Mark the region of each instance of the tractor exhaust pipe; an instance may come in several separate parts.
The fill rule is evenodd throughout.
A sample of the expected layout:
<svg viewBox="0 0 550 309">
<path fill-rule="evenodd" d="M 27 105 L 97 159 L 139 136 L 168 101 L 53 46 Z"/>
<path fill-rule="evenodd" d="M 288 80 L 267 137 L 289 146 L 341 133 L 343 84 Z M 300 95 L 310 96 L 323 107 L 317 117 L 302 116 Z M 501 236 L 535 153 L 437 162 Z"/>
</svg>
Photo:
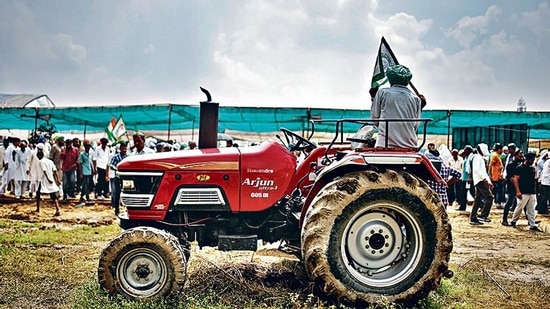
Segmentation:
<svg viewBox="0 0 550 309">
<path fill-rule="evenodd" d="M 217 148 L 217 137 L 218 125 L 219 107 L 219 103 L 213 102 L 210 94 L 208 90 L 200 86 L 201 91 L 206 95 L 208 101 L 201 101 L 200 104 L 199 136 L 198 143 L 198 149 L 213 148 Z"/>
</svg>

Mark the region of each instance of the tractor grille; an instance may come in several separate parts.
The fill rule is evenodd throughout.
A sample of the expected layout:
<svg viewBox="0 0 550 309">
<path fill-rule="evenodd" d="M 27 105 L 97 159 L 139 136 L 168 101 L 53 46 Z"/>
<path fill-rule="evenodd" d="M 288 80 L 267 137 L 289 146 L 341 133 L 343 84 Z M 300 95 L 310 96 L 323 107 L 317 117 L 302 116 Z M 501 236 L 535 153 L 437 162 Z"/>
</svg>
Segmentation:
<svg viewBox="0 0 550 309">
<path fill-rule="evenodd" d="M 178 193 L 174 204 L 177 205 L 225 205 L 226 203 L 221 192 L 218 188 L 181 188 Z"/>
<path fill-rule="evenodd" d="M 146 208 L 150 207 L 154 195 L 144 194 L 129 194 L 121 193 L 120 200 L 122 204 L 126 207 L 133 207 Z"/>
</svg>

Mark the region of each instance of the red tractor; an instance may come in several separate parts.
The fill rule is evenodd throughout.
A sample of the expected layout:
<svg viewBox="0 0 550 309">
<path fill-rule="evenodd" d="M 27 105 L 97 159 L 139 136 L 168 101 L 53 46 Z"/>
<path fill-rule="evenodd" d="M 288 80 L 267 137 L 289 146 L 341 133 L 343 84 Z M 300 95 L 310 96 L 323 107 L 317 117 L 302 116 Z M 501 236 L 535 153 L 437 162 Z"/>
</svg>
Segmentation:
<svg viewBox="0 0 550 309">
<path fill-rule="evenodd" d="M 336 137 L 329 145 L 319 146 L 286 129 L 282 129 L 285 139 L 266 141 L 258 146 L 234 148 L 212 148 L 127 157 L 117 168 L 123 185 L 121 200 L 127 211 L 119 216 L 123 230 L 103 251 L 99 259 L 98 276 L 100 286 L 111 295 L 120 294 L 131 299 L 149 299 L 169 296 L 181 291 L 185 282 L 190 243 L 195 240 L 199 246 L 214 246 L 221 250 L 257 250 L 257 241 L 280 242 L 279 250 L 294 254 L 302 260 L 309 276 L 323 292 L 346 304 L 378 303 L 383 299 L 399 303 L 413 302 L 425 297 L 440 284 L 442 277 L 452 276 L 448 263 L 452 247 L 451 226 L 440 198 L 427 184 L 427 180 L 443 182 L 436 169 L 427 157 L 416 151 L 398 151 L 394 149 L 351 149 L 349 142 L 342 141 L 338 132 L 345 124 L 362 122 L 358 120 L 337 120 Z M 298 165 L 295 150 L 303 151 L 307 156 Z"/>
</svg>

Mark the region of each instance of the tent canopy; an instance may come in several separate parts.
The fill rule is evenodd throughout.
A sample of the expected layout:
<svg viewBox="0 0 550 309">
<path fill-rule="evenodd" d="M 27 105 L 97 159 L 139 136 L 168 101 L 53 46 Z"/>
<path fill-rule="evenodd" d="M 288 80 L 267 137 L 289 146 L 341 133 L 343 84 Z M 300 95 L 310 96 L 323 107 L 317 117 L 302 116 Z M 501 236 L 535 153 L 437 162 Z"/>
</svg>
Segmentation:
<svg viewBox="0 0 550 309">
<path fill-rule="evenodd" d="M 48 96 L 44 94 L 40 95 L 32 94 L 0 94 L 0 108 L 11 108 L 15 107 L 32 108 L 38 107 L 39 108 L 51 108 L 56 106 L 54 104 Z"/>
</svg>

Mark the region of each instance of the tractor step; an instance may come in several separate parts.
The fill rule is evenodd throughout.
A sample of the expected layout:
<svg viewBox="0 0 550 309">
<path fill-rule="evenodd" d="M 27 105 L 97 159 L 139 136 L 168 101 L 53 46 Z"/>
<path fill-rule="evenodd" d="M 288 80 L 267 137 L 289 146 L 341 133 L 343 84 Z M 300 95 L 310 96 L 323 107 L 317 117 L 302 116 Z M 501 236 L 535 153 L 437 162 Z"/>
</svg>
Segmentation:
<svg viewBox="0 0 550 309">
<path fill-rule="evenodd" d="M 252 251 L 256 251 L 257 249 L 258 235 L 219 235 L 218 240 L 218 250 L 223 251 L 241 250 Z"/>
</svg>

